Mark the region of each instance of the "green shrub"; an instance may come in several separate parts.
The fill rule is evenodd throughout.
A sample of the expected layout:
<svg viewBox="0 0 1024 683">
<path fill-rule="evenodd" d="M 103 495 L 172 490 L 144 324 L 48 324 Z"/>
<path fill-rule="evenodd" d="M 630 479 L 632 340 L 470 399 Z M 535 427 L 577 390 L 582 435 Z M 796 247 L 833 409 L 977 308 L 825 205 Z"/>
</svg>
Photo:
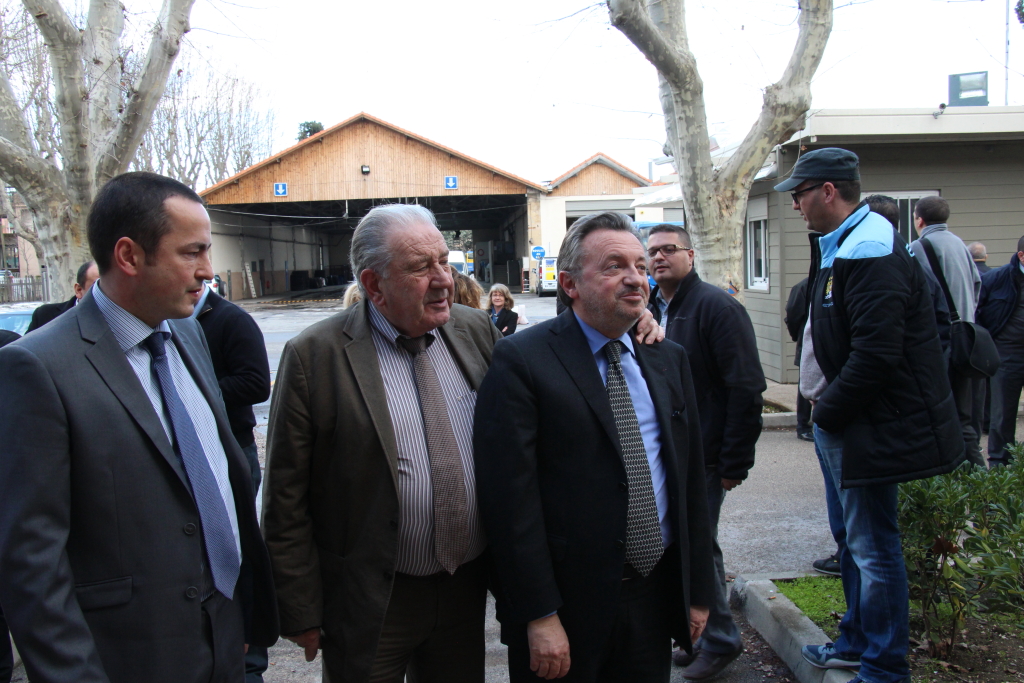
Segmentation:
<svg viewBox="0 0 1024 683">
<path fill-rule="evenodd" d="M 1024 604 L 1024 469 L 1018 464 L 1024 456 L 1024 446 L 1016 445 L 1011 449 L 1016 458 L 1011 465 L 988 470 L 968 464 L 949 474 L 900 485 L 899 517 L 911 599 L 918 610 L 923 626 L 922 641 L 927 644 L 933 656 L 951 658 L 966 618 L 982 610 L 1016 615 Z"/>
</svg>

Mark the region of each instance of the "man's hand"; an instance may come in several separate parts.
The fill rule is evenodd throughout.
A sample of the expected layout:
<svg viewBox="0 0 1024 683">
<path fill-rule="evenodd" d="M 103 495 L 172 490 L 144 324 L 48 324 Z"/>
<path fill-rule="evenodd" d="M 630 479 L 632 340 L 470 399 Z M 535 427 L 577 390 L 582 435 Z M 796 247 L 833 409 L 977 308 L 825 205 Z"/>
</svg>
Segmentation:
<svg viewBox="0 0 1024 683">
<path fill-rule="evenodd" d="M 721 478 L 721 482 L 722 488 L 726 491 L 730 491 L 734 488 L 742 484 L 744 480 L 735 479 L 731 479 Z"/>
<path fill-rule="evenodd" d="M 709 616 L 709 608 L 700 606 L 691 606 L 689 619 L 690 625 L 690 629 L 691 643 L 695 643 L 704 630 Z"/>
<path fill-rule="evenodd" d="M 287 639 L 297 644 L 305 650 L 305 660 L 310 663 L 316 659 L 317 652 L 320 648 L 320 628 L 314 628 L 296 636 L 283 636 Z"/>
<path fill-rule="evenodd" d="M 647 345 L 663 341 L 665 337 L 665 330 L 659 324 L 654 321 L 654 315 L 646 308 L 637 323 L 637 341 Z"/>
<path fill-rule="evenodd" d="M 530 654 L 530 668 L 538 677 L 550 680 L 566 676 L 570 667 L 570 659 L 568 639 L 557 614 L 528 622 L 527 631 Z M 705 621 L 707 617 L 707 610 L 705 610 Z"/>
</svg>

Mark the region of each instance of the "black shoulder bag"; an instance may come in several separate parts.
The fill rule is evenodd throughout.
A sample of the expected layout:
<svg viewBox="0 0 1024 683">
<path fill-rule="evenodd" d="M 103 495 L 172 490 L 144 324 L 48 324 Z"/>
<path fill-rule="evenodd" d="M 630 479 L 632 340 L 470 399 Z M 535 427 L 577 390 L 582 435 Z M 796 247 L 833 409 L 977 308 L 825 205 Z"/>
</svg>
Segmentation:
<svg viewBox="0 0 1024 683">
<path fill-rule="evenodd" d="M 962 375 L 976 379 L 990 378 L 994 375 L 1000 364 L 999 354 L 988 330 L 978 325 L 961 320 L 953 300 L 942 270 L 933 248 L 927 240 L 923 238 L 919 240 L 925 251 L 933 272 L 941 284 L 950 312 L 951 328 L 950 353 L 951 351 L 950 366 Z"/>
</svg>

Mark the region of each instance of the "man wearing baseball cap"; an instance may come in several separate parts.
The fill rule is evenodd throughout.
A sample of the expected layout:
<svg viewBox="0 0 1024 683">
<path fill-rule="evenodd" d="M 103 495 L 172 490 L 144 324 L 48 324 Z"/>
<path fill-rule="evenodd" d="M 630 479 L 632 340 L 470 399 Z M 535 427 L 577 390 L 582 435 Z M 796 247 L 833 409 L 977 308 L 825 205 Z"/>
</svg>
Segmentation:
<svg viewBox="0 0 1024 683">
<path fill-rule="evenodd" d="M 818 668 L 860 667 L 855 683 L 896 683 L 910 680 L 906 655 L 909 643 L 908 590 L 897 519 L 897 484 L 951 471 L 963 461 L 965 453 L 925 274 L 889 221 L 861 202 L 859 159 L 853 152 L 837 148 L 823 148 L 803 154 L 787 180 L 775 186 L 776 191 L 792 193 L 793 205 L 810 229 L 811 263 L 807 292 L 809 315 L 804 331 L 800 369 L 800 391 L 813 405 L 815 448 L 824 477 L 830 526 L 839 549 L 840 570 L 848 609 L 841 622 L 838 642 L 803 647 L 803 658 Z"/>
</svg>

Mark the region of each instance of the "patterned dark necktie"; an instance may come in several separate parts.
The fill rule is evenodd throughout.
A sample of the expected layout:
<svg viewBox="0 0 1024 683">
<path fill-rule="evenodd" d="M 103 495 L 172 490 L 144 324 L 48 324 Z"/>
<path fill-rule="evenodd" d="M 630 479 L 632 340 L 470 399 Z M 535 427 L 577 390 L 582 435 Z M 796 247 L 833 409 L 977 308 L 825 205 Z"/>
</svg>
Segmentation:
<svg viewBox="0 0 1024 683">
<path fill-rule="evenodd" d="M 167 333 L 157 331 L 142 342 L 151 355 L 165 407 L 169 415 L 178 453 L 183 463 L 199 513 L 207 557 L 215 588 L 228 598 L 232 599 L 240 568 L 237 548 L 224 500 L 191 418 L 175 387 L 165 347 Z"/>
<path fill-rule="evenodd" d="M 460 566 L 468 551 L 469 544 L 468 508 L 463 465 L 440 383 L 426 349 L 434 340 L 432 334 L 411 338 L 402 335 L 396 341 L 414 357 L 414 370 L 425 431 L 430 467 L 433 499 L 435 556 L 443 568 L 451 574 Z"/>
<path fill-rule="evenodd" d="M 611 341 L 604 347 L 608 365 L 606 386 L 618 434 L 628 481 L 628 492 L 626 559 L 642 577 L 648 576 L 663 554 L 663 543 L 658 513 L 648 458 L 628 386 L 623 375 L 621 363 L 621 341 Z"/>
</svg>

